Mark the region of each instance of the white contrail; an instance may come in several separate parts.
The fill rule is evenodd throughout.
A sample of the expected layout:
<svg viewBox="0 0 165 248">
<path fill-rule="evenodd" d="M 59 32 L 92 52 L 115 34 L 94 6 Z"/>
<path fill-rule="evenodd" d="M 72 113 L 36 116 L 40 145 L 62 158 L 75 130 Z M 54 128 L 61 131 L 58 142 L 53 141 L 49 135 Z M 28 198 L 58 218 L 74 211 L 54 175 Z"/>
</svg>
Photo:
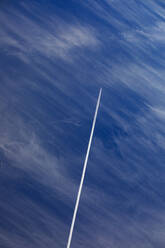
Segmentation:
<svg viewBox="0 0 165 248">
<path fill-rule="evenodd" d="M 73 216 L 72 220 L 72 224 L 71 224 L 69 236 L 67 246 L 67 248 L 70 248 L 70 246 L 72 238 L 73 231 L 76 217 L 79 204 L 82 188 L 85 175 L 88 159 L 93 135 L 96 121 L 98 110 L 100 102 L 101 95 L 102 91 L 102 87 L 99 92 L 99 94 L 96 107 L 95 113 L 92 126 L 90 137 L 89 141 L 86 155 L 84 163 L 82 175 L 79 187 L 77 198 L 76 202 Z"/>
</svg>

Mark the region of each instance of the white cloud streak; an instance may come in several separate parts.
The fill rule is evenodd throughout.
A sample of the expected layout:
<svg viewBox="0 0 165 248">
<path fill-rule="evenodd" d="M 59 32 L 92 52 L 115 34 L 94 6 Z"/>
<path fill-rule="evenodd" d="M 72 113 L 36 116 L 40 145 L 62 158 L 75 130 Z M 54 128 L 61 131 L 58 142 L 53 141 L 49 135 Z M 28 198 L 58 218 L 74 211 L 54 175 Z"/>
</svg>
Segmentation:
<svg viewBox="0 0 165 248">
<path fill-rule="evenodd" d="M 82 49 L 86 48 L 93 49 L 99 46 L 99 42 L 95 33 L 94 28 L 77 23 L 72 24 L 67 23 L 57 17 L 53 17 L 48 19 L 49 20 L 44 20 L 46 25 L 50 26 L 51 28 L 47 29 L 39 25 L 39 23 L 31 21 L 30 19 L 15 10 L 10 10 L 12 15 L 5 14 L 1 10 L 1 22 L 3 26 L 0 32 L 1 38 L 0 47 L 9 55 L 13 55 L 22 58 L 25 62 L 34 59 L 38 56 L 43 56 L 49 58 L 56 57 L 67 61 L 71 61 L 75 56 L 76 49 Z M 9 29 L 12 35 L 9 34 L 5 31 Z M 52 28 L 53 24 L 57 27 Z"/>
<path fill-rule="evenodd" d="M 123 41 L 124 47 L 129 49 L 130 54 L 134 54 L 134 61 L 128 62 L 118 55 L 117 62 L 112 60 L 108 52 L 111 46 L 107 47 L 108 55 L 104 54 L 99 60 L 88 58 L 89 64 L 85 65 L 87 56 L 83 53 L 83 63 L 66 68 L 65 62 L 72 61 L 78 57 L 80 62 L 83 49 L 98 49 L 100 42 L 97 35 L 97 30 L 90 25 L 77 22 L 67 23 L 56 17 L 45 20 L 45 24 L 51 28 L 47 29 L 12 9 L 10 14 L 1 11 L 1 21 L 3 25 L 1 32 L 1 47 L 5 54 L 12 55 L 19 57 L 30 66 L 24 76 L 15 71 L 13 78 L 10 69 L 7 77 L 2 77 L 3 83 L 1 87 L 0 100 L 1 98 L 0 112 L 3 117 L 0 128 L 0 150 L 11 164 L 9 170 L 3 171 L 8 182 L 23 183 L 21 171 L 34 183 L 25 184 L 26 188 L 38 193 L 45 201 L 56 209 L 54 213 L 48 211 L 44 205 L 37 203 L 35 197 L 24 195 L 19 195 L 19 189 L 13 193 L 12 187 L 7 191 L 4 185 L 4 196 L 5 201 L 1 201 L 0 206 L 3 211 L 8 207 L 5 220 L 18 231 L 22 230 L 25 236 L 10 232 L 4 228 L 1 233 L 1 238 L 8 247 L 28 247 L 32 248 L 38 246 L 42 248 L 49 246 L 65 247 L 72 213 L 72 208 L 77 190 L 77 172 L 82 165 L 82 155 L 76 154 L 77 150 L 71 151 L 69 155 L 55 156 L 56 144 L 61 151 L 60 140 L 66 136 L 62 126 L 64 122 L 67 126 L 67 135 L 76 141 L 73 131 L 69 126 L 75 118 L 79 123 L 87 120 L 84 113 L 90 113 L 95 99 L 87 90 L 87 86 L 103 84 L 103 95 L 102 110 L 108 119 L 100 119 L 100 127 L 107 131 L 105 142 L 102 136 L 95 139 L 94 145 L 84 192 L 75 237 L 76 246 L 96 247 L 96 243 L 101 247 L 114 246 L 118 248 L 129 247 L 149 247 L 164 244 L 164 237 L 162 233 L 164 229 L 164 211 L 156 211 L 150 204 L 150 208 L 143 199 L 138 199 L 144 195 L 158 202 L 161 209 L 163 200 L 159 191 L 159 183 L 163 183 L 164 177 L 162 161 L 157 148 L 164 150 L 163 132 L 164 128 L 164 71 L 155 69 L 140 58 L 139 51 L 145 50 L 141 42 L 134 44 Z M 93 11 L 103 17 L 116 28 L 128 31 L 127 25 L 115 17 L 111 18 L 107 10 L 101 6 L 94 6 Z M 162 22 L 157 22 L 156 26 L 152 25 L 152 30 L 146 28 L 148 40 L 153 40 L 157 43 L 162 42 L 164 34 Z M 66 222 L 56 211 L 61 208 L 55 208 L 60 201 L 71 213 Z M 129 8 L 128 15 L 123 10 L 123 4 L 120 10 L 126 18 L 135 20 L 138 12 L 138 7 L 134 9 Z M 52 143 L 53 151 L 48 151 L 44 143 L 43 132 L 48 141 Z M 131 185 L 133 190 L 138 189 L 135 194 L 123 189 L 125 185 Z M 134 95 L 145 101 L 140 107 L 133 98 Z M 130 105 L 119 104 L 121 99 L 130 100 Z M 52 65 L 44 61 L 49 58 L 58 62 Z M 74 125 L 74 133 L 77 127 L 79 134 L 85 125 L 78 126 Z M 120 1 L 107 1 L 115 7 Z M 130 122 L 122 117 L 122 114 L 132 118 Z M 131 112 L 130 107 L 132 101 L 136 111 Z M 119 134 L 122 128 L 128 135 Z M 65 139 L 66 146 L 70 146 L 69 140 Z M 116 150 L 120 153 L 122 159 L 115 154 Z M 40 189 L 35 188 L 35 183 L 41 185 Z M 136 22 L 141 25 L 141 15 Z M 123 199 L 121 203 L 118 199 L 118 194 Z M 92 74 L 92 65 L 99 66 L 94 69 Z M 130 96 L 127 91 L 137 93 Z M 122 206 L 120 213 L 115 211 Z M 49 128 L 54 125 L 53 133 Z M 15 173 L 11 173 L 12 168 L 15 168 Z M 77 114 L 81 108 L 82 115 Z M 52 115 L 58 115 L 53 118 L 48 119 Z M 114 144 L 108 148 L 107 143 Z M 23 121 L 23 117 L 27 117 L 27 121 Z M 103 41 L 108 38 L 103 35 Z M 10 193 L 12 197 L 5 198 Z M 89 232 L 95 228 L 95 233 Z M 123 182 L 122 186 L 116 182 Z M 62 71 L 57 70 L 58 65 Z M 79 92 L 83 93 L 77 98 Z M 33 129 L 31 124 L 36 124 Z M 91 64 L 90 70 L 86 70 Z M 81 145 L 85 144 L 83 139 Z M 45 109 L 48 104 L 49 108 Z"/>
</svg>

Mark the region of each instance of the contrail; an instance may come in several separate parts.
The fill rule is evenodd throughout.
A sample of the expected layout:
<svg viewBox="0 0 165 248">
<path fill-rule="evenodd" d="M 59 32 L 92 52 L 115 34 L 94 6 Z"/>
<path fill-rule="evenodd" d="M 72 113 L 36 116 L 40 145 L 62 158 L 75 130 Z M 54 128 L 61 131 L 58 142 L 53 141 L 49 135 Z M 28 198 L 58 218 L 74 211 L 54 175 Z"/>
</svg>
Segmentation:
<svg viewBox="0 0 165 248">
<path fill-rule="evenodd" d="M 99 94 L 96 107 L 95 113 L 92 126 L 90 137 L 89 141 L 86 155 L 84 163 L 82 175 L 79 187 L 77 198 L 76 202 L 73 216 L 72 220 L 72 224 L 71 224 L 69 236 L 67 246 L 67 248 L 70 248 L 72 237 L 75 221 L 79 204 L 82 188 L 85 175 L 88 159 L 91 145 L 94 131 L 97 115 L 100 102 L 102 91 L 102 87 L 99 92 Z"/>
</svg>

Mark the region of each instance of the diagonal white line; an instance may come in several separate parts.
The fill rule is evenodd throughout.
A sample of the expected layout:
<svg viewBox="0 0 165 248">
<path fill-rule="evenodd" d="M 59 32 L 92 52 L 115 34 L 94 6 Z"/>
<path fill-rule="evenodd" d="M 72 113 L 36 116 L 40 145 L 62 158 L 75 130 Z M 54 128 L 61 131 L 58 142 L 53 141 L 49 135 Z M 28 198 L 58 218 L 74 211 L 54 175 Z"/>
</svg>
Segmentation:
<svg viewBox="0 0 165 248">
<path fill-rule="evenodd" d="M 99 92 L 99 94 L 96 107 L 95 113 L 92 126 L 90 137 L 89 141 L 86 155 L 84 163 L 82 175 L 79 187 L 77 198 L 76 202 L 73 216 L 72 220 L 72 224 L 71 224 L 69 236 L 67 246 L 67 248 L 70 248 L 72 237 L 74 226 L 76 218 L 78 208 L 81 194 L 83 184 L 86 170 L 89 154 L 92 141 L 95 125 L 98 111 L 101 97 L 102 91 L 102 87 Z"/>
</svg>

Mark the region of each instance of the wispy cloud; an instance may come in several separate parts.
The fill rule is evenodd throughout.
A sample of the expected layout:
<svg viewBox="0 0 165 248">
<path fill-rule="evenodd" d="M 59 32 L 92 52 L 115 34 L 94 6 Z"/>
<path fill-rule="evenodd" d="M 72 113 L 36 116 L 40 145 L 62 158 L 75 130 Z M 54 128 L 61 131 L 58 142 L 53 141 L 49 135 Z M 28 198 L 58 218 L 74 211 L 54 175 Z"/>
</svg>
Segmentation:
<svg viewBox="0 0 165 248">
<path fill-rule="evenodd" d="M 40 5 L 33 9 L 30 3 L 24 5 L 22 12 L 14 7 L 2 10 L 0 20 L 2 24 L 0 45 L 2 53 L 4 59 L 1 70 L 0 112 L 1 116 L 0 135 L 0 153 L 3 164 L 1 171 L 1 199 L 0 206 L 2 219 L 1 232 L 1 237 L 4 247 L 34 247 L 39 246 L 43 248 L 48 246 L 65 247 L 72 215 L 87 143 L 97 94 L 98 86 L 103 86 L 103 95 L 84 186 L 73 241 L 73 246 L 80 247 L 97 247 L 133 247 L 164 247 L 164 237 L 162 233 L 164 229 L 164 163 L 164 98 L 164 59 L 157 55 L 153 56 L 151 50 L 146 50 L 147 43 L 143 44 L 142 35 L 157 48 L 164 36 L 163 23 L 150 10 L 133 0 L 129 6 L 121 1 L 83 2 L 88 9 L 89 18 L 79 20 L 70 14 L 68 23 L 65 18 L 60 18 L 58 12 L 48 14 Z M 135 34 L 140 38 L 139 42 L 132 42 Z M 61 10 L 60 14 L 66 14 L 65 10 Z M 161 6 L 158 12 L 163 14 Z M 150 16 L 153 24 L 149 25 Z M 94 51 L 91 57 L 90 51 Z M 79 63 L 67 63 L 77 61 Z"/>
<path fill-rule="evenodd" d="M 164 44 L 165 36 L 165 30 L 164 25 L 165 27 L 165 22 L 159 21 L 161 22 L 157 22 L 153 25 L 151 25 L 147 27 L 143 27 L 142 29 L 138 29 L 134 32 L 129 32 L 129 31 L 123 34 L 124 38 L 128 41 L 136 44 L 137 43 L 143 43 L 147 42 L 148 44 L 150 41 L 150 45 L 156 46 L 154 45 L 157 43 Z"/>
<path fill-rule="evenodd" d="M 33 59 L 38 56 L 43 56 L 49 58 L 56 57 L 68 61 L 73 59 L 76 49 L 80 49 L 87 48 L 92 49 L 98 46 L 99 42 L 95 33 L 96 31 L 92 27 L 84 25 L 77 23 L 67 23 L 58 17 L 52 17 L 45 21 L 48 27 L 50 25 L 51 28 L 47 28 L 41 27 L 39 23 L 32 21 L 21 13 L 15 10 L 10 9 L 13 15 L 4 14 L 1 10 L 1 21 L 4 25 L 1 31 L 1 49 L 10 55 L 14 55 L 18 57 L 22 58 L 26 61 Z M 56 27 L 52 28 L 53 22 Z M 15 25 L 15 20 L 17 20 L 17 25 Z M 9 34 L 6 30 L 10 30 Z"/>
</svg>

